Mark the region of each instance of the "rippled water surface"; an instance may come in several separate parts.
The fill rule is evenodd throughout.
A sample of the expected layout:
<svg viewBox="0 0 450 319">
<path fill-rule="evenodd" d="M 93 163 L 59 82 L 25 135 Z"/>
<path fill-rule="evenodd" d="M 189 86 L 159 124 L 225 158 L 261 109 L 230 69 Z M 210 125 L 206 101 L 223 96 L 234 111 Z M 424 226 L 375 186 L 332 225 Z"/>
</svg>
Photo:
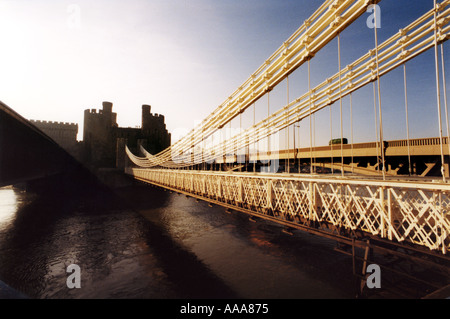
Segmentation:
<svg viewBox="0 0 450 319">
<path fill-rule="evenodd" d="M 31 298 L 354 298 L 354 281 L 349 258 L 334 251 L 335 243 L 299 231 L 292 236 L 282 232 L 279 226 L 260 220 L 253 222 L 245 214 L 234 212 L 230 214 L 220 207 L 209 207 L 206 203 L 148 186 L 135 186 L 119 190 L 119 199 L 111 194 L 102 192 L 81 196 L 39 196 L 13 188 L 0 188 L 0 280 Z M 81 289 L 69 289 L 66 284 L 67 276 L 66 267 L 75 263 L 81 267 Z"/>
</svg>

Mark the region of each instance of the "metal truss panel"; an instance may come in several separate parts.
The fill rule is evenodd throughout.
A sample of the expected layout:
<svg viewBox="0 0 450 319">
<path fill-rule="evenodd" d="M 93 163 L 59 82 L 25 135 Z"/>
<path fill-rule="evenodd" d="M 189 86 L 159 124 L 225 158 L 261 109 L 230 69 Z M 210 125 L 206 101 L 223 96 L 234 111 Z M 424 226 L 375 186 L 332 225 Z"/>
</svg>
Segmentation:
<svg viewBox="0 0 450 319">
<path fill-rule="evenodd" d="M 326 178 L 307 176 L 293 177 L 289 175 L 252 174 L 244 173 L 227 173 L 183 170 L 128 168 L 126 173 L 136 178 L 165 187 L 191 193 L 204 198 L 211 198 L 219 202 L 237 207 L 243 207 L 249 210 L 267 215 L 283 221 L 324 223 L 349 232 L 359 231 L 397 242 L 406 242 L 446 254 L 450 246 L 450 184 L 428 182 L 360 180 L 340 178 Z"/>
</svg>

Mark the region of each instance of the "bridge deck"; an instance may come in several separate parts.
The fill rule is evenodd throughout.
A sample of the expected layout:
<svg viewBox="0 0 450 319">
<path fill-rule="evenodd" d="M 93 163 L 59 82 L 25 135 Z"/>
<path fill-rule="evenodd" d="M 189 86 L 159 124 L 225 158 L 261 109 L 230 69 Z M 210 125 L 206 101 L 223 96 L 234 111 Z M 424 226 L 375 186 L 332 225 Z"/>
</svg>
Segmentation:
<svg viewBox="0 0 450 319">
<path fill-rule="evenodd" d="M 356 178 L 328 177 L 308 175 L 238 173 L 184 170 L 127 168 L 126 173 L 142 181 L 210 200 L 229 208 L 243 209 L 258 216 L 292 226 L 316 225 L 316 227 L 330 229 L 350 237 L 355 236 L 358 232 L 369 234 L 392 241 L 427 247 L 431 250 L 438 250 L 445 255 L 450 247 L 450 185 L 439 180 L 420 180 L 401 178 L 394 178 L 383 180 L 376 178 Z"/>
<path fill-rule="evenodd" d="M 70 155 L 54 141 L 31 123 L 5 104 L 0 101 L 0 187 L 46 177 L 73 170 L 79 165 L 75 159 Z"/>
</svg>

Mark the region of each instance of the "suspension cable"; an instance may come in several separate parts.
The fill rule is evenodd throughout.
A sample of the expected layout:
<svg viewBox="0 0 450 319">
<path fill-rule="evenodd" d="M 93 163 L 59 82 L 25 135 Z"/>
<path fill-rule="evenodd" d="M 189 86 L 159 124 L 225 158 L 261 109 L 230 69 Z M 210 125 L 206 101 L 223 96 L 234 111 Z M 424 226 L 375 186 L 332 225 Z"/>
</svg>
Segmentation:
<svg viewBox="0 0 450 319">
<path fill-rule="evenodd" d="M 311 94 L 309 94 L 309 107 L 310 133 L 310 174 L 314 173 L 313 172 L 313 164 L 312 145 L 312 107 Z M 310 59 L 308 59 L 308 92 L 311 93 L 311 89 L 310 70 Z"/>
<path fill-rule="evenodd" d="M 374 110 L 375 130 L 376 140 L 376 146 L 377 166 L 377 171 L 380 171 L 380 148 L 379 144 L 378 127 L 377 109 L 376 98 L 376 86 L 375 82 L 373 82 L 373 86 Z"/>
<path fill-rule="evenodd" d="M 433 18 L 434 10 L 431 10 L 405 28 L 406 32 L 411 32 L 411 36 L 402 37 L 402 34 L 396 34 L 378 48 L 383 48 L 379 56 L 381 63 L 383 60 L 384 66 L 379 65 L 380 76 L 386 74 L 398 66 L 424 52 L 435 45 L 432 40 L 433 36 L 432 32 L 433 19 L 430 21 L 426 19 Z M 250 130 L 246 131 L 243 135 L 251 137 L 251 142 L 257 142 L 260 138 L 264 138 L 262 128 L 270 124 L 274 128 L 270 132 L 282 129 L 281 118 L 285 124 L 284 119 L 296 114 L 295 122 L 307 116 L 306 115 L 307 106 L 309 103 L 308 114 L 312 114 L 337 100 L 336 93 L 325 99 L 325 94 L 324 85 L 328 82 L 323 82 L 314 89 L 300 97 L 291 103 L 280 112 L 276 112 L 268 119 L 263 120 L 257 125 Z M 355 72 L 344 71 L 348 74 L 342 76 L 342 83 L 345 95 L 349 94 L 369 83 L 374 81 L 373 68 L 373 50 L 356 61 L 349 65 L 349 69 L 354 68 Z M 177 148 L 173 148 L 171 153 L 167 150 L 148 159 L 149 163 L 149 167 L 159 166 L 168 167 L 174 167 L 178 165 L 186 166 L 194 164 L 190 161 L 187 161 L 189 154 L 193 154 L 192 150 L 199 135 L 197 132 L 194 136 L 190 135 L 192 142 L 189 146 L 185 141 L 181 146 L 177 144 Z M 396 57 L 396 53 L 400 49 L 398 43 L 405 42 L 410 46 L 421 38 L 423 38 L 422 42 L 417 44 L 409 50 L 406 51 L 406 55 L 400 54 Z M 236 136 L 228 142 L 233 143 L 239 138 L 241 143 L 245 143 L 240 136 Z M 225 122 L 221 119 L 217 127 L 222 128 Z M 442 16 L 446 17 L 450 14 L 448 8 Z M 442 30 L 448 35 L 449 26 Z M 365 76 L 366 70 L 372 69 L 372 77 L 369 71 Z M 442 19 L 444 25 L 448 25 L 447 20 Z M 225 147 L 230 144 L 221 144 L 220 148 Z M 439 39 L 443 38 L 445 42 L 444 35 L 439 35 Z M 335 81 L 338 76 L 338 74 L 332 77 Z M 449 0 L 444 1 L 448 7 Z M 430 32 L 430 37 L 424 38 Z M 230 116 L 235 116 L 236 113 L 231 113 Z M 294 119 L 289 119 L 290 125 Z M 175 155 L 175 161 L 170 157 Z M 306 62 L 310 56 L 305 57 Z M 417 27 L 417 32 L 412 30 Z M 357 80 L 354 84 L 350 81 Z M 190 147 L 191 152 L 187 152 Z M 316 90 L 319 92 L 315 95 Z M 197 154 L 194 158 L 198 158 Z M 183 153 L 187 155 L 180 155 Z"/>
<path fill-rule="evenodd" d="M 440 83 L 438 53 L 438 49 L 437 26 L 437 4 L 436 0 L 434 0 L 434 37 L 435 59 L 436 83 L 436 92 L 438 112 L 439 136 L 440 140 L 441 162 L 441 172 L 444 183 L 446 180 L 444 167 L 445 161 L 444 163 L 443 146 L 442 125 L 441 112 L 440 89 Z"/>
<path fill-rule="evenodd" d="M 330 143 L 330 152 L 331 170 L 331 174 L 334 174 L 334 166 L 333 149 L 333 142 L 332 117 L 332 105 L 329 106 L 330 112 Z"/>
<path fill-rule="evenodd" d="M 378 98 L 379 123 L 380 135 L 379 133 L 380 141 L 381 154 L 382 168 L 383 179 L 384 181 L 386 177 L 385 174 L 386 173 L 385 166 L 384 142 L 383 135 L 382 111 L 381 106 L 381 89 L 380 85 L 379 64 L 378 48 L 377 19 L 377 9 L 376 11 L 377 6 L 374 6 L 374 18 L 375 24 L 374 28 L 375 38 L 375 43 L 376 65 L 376 71 Z"/>
<path fill-rule="evenodd" d="M 343 125 L 342 104 L 342 93 L 341 72 L 341 55 L 340 36 L 340 32 L 338 35 L 338 54 L 339 74 L 339 89 L 340 97 L 339 95 L 340 105 L 340 123 L 341 143 L 341 175 L 344 176 L 344 170 L 343 149 Z"/>
<path fill-rule="evenodd" d="M 294 146 L 295 152 L 294 152 L 296 160 L 298 157 L 298 163 L 297 162 L 298 168 L 297 167 L 298 173 L 301 173 L 301 164 L 300 157 L 299 159 L 298 156 L 300 147 L 300 115 L 298 110 L 297 112 L 297 122 L 295 122 L 294 125 L 294 138 L 295 139 L 295 129 L 297 123 L 298 123 L 298 145 L 296 148 L 295 141 L 295 140 L 294 141 Z M 295 163 L 294 161 L 294 165 L 295 167 Z"/>
<path fill-rule="evenodd" d="M 349 95 L 350 103 L 350 110 L 351 134 L 351 170 L 353 174 L 354 172 L 354 168 L 353 151 L 353 142 L 354 144 L 353 135 L 353 115 L 352 98 L 352 94 Z"/>
<path fill-rule="evenodd" d="M 316 113 L 313 113 L 313 147 L 315 151 L 316 145 L 316 124 L 315 126 L 316 120 L 315 122 L 316 117 Z M 314 163 L 313 170 L 314 168 L 314 173 L 316 173 L 317 157 L 316 159 L 317 154 L 314 151 L 314 154 L 313 159 Z"/>
<path fill-rule="evenodd" d="M 242 172 L 242 167 L 241 163 L 242 159 L 242 149 L 239 149 L 238 151 L 238 146 L 236 142 L 236 158 L 238 163 L 237 163 L 239 167 L 239 171 Z M 242 128 L 242 111 L 240 107 L 239 112 L 240 110 L 239 119 L 239 134 L 241 134 Z M 238 161 L 238 157 L 239 155 L 239 159 Z M 245 164 L 245 161 L 244 162 Z"/>
<path fill-rule="evenodd" d="M 253 145 L 254 149 L 253 150 L 254 154 L 253 163 L 253 172 L 256 172 L 256 161 L 259 155 L 259 151 L 258 151 L 256 146 L 256 142 L 254 142 Z M 253 126 L 255 126 L 256 122 L 256 102 L 254 102 L 253 105 Z"/>
<path fill-rule="evenodd" d="M 407 139 L 407 144 L 408 162 L 409 176 L 413 175 L 412 174 L 411 160 L 410 147 L 409 125 L 408 107 L 407 88 L 406 70 L 406 66 L 404 63 L 403 67 L 404 79 L 404 84 L 405 104 L 406 123 Z"/>
<path fill-rule="evenodd" d="M 444 52 L 444 47 L 442 43 L 441 45 L 441 59 L 442 75 L 443 79 L 444 95 L 444 99 L 445 113 L 446 119 L 447 139 L 447 144 L 449 149 L 449 153 L 448 154 L 450 159 L 450 142 L 449 123 L 448 110 L 447 97 L 447 93 L 446 78 L 445 71 Z"/>
<path fill-rule="evenodd" d="M 227 152 L 232 155 L 232 159 L 230 160 L 234 161 L 234 145 L 230 145 L 230 149 Z M 232 125 L 230 120 L 229 125 L 229 135 L 230 135 L 229 139 L 233 138 L 232 137 Z M 229 170 L 228 166 L 228 162 L 226 160 L 226 166 L 224 166 L 228 169 L 226 170 Z M 235 143 L 235 141 L 232 142 Z"/>
<path fill-rule="evenodd" d="M 267 130 L 269 134 L 268 133 L 267 140 L 267 155 L 270 162 L 270 153 L 271 155 L 270 148 L 270 136 L 271 138 L 269 126 L 267 124 Z M 267 108 L 268 112 L 267 117 L 268 119 L 270 116 L 270 92 L 267 92 Z"/>
<path fill-rule="evenodd" d="M 287 168 L 287 172 L 290 173 L 290 151 L 289 130 L 289 126 L 287 123 L 287 128 L 286 126 L 287 132 Z M 289 76 L 286 77 L 287 81 L 287 104 L 285 105 L 289 105 L 290 100 L 289 99 Z M 286 122 L 288 123 L 288 119 L 286 117 Z"/>
</svg>

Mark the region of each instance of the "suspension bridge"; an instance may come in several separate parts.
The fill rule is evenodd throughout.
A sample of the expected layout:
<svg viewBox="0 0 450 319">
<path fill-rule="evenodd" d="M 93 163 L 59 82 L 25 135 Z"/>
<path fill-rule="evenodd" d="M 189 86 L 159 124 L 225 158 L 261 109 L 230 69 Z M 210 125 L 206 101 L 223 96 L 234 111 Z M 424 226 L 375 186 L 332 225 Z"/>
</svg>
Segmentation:
<svg viewBox="0 0 450 319">
<path fill-rule="evenodd" d="M 383 1 L 351 0 L 326 0 L 256 71 L 207 117 L 186 135 L 158 154 L 151 154 L 141 147 L 141 154 L 134 154 L 126 147 L 129 163 L 124 172 L 141 181 L 226 207 L 227 211 L 235 210 L 278 223 L 292 229 L 299 229 L 334 239 L 352 249 L 346 251 L 355 258 L 355 247 L 382 250 L 393 245 L 397 250 L 406 248 L 414 252 L 407 255 L 413 257 L 419 252 L 447 263 L 450 244 L 450 205 L 449 162 L 450 148 L 446 89 L 444 44 L 450 37 L 450 0 L 434 1 L 434 7 L 390 36 L 386 41 L 379 43 L 377 26 L 373 27 L 374 44 L 367 53 L 345 66 L 341 65 L 341 33 L 371 8 L 376 21 L 378 4 Z M 407 63 L 427 52 L 432 52 L 435 77 L 436 99 L 429 102 L 436 105 L 438 136 L 411 139 L 410 135 L 408 109 Z M 384 140 L 382 89 L 380 83 L 393 69 L 403 71 L 403 91 L 397 92 L 404 100 L 406 139 Z M 367 99 L 374 102 L 375 139 L 365 143 L 354 143 L 353 128 L 349 137 L 343 135 L 343 100 L 349 101 L 351 117 L 353 113 L 352 95 L 370 85 L 374 94 Z M 326 78 L 318 85 L 312 87 L 310 63 L 319 51 L 337 39 L 338 72 Z M 330 135 L 329 145 L 315 145 L 315 114 L 332 106 L 339 107 L 339 136 Z M 307 87 L 302 95 L 294 98 L 289 97 L 289 79 L 295 71 L 307 73 Z M 270 112 L 272 90 L 286 82 L 286 103 L 274 112 Z M 255 119 L 255 102 L 263 105 L 267 102 L 267 116 L 257 123 Z M 254 119 L 248 127 L 242 127 L 242 117 L 246 114 Z M 309 134 L 300 135 L 301 125 L 309 127 Z M 238 131 L 231 128 L 231 121 L 240 122 Z M 300 147 L 301 141 L 309 141 L 309 147 Z M 363 261 L 367 263 L 367 249 Z"/>
</svg>

